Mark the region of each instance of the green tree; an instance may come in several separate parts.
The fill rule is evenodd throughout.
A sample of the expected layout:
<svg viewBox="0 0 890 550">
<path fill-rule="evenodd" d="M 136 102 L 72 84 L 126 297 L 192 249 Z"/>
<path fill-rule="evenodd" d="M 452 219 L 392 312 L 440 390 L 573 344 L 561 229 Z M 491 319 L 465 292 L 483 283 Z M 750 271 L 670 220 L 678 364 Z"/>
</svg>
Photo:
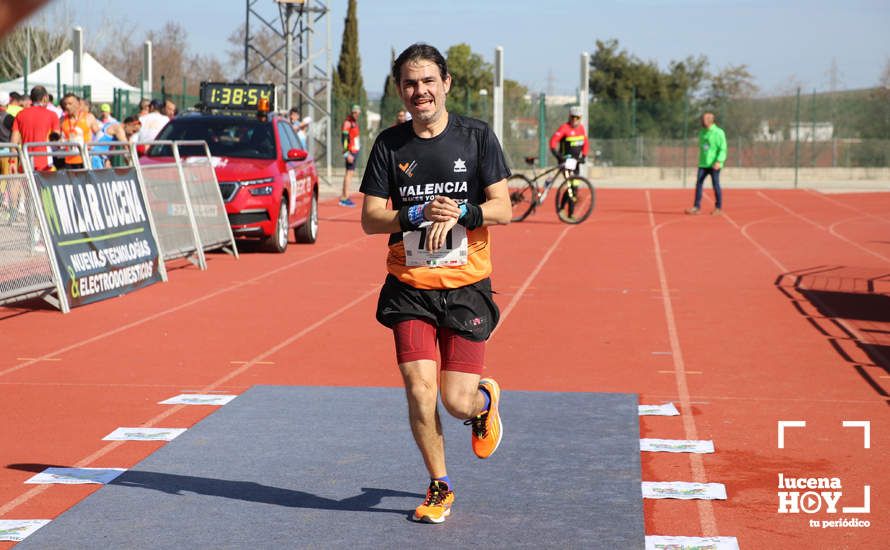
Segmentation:
<svg viewBox="0 0 890 550">
<path fill-rule="evenodd" d="M 448 111 L 470 116 L 482 116 L 484 112 L 479 93 L 481 89 L 491 90 L 493 82 L 493 66 L 485 61 L 479 54 L 473 52 L 468 44 L 460 43 L 449 48 L 446 53 L 447 64 L 452 78 L 451 90 L 448 99 Z"/>
<path fill-rule="evenodd" d="M 751 100 L 758 89 L 746 65 L 728 66 L 710 77 L 699 111 L 710 110 L 716 114 L 718 125 L 726 130 L 731 135 L 742 137 L 751 137 L 757 132 L 761 121 L 754 104 Z"/>
<path fill-rule="evenodd" d="M 399 110 L 403 109 L 403 105 L 398 93 L 396 84 L 389 70 L 384 83 L 383 93 L 380 101 L 381 121 L 381 129 L 388 127 L 394 120 Z M 391 48 L 391 59 L 390 68 L 393 64 L 395 59 L 395 51 Z"/>
<path fill-rule="evenodd" d="M 707 77 L 707 59 L 703 56 L 687 58 L 681 61 L 670 61 L 667 71 L 661 70 L 655 62 L 642 60 L 620 48 L 616 39 L 597 41 L 595 51 L 591 58 L 591 73 L 589 89 L 595 100 L 591 107 L 590 121 L 593 136 L 607 138 L 620 138 L 641 135 L 678 137 L 682 135 L 684 114 L 687 110 L 685 103 L 688 98 L 696 94 Z"/>
<path fill-rule="evenodd" d="M 347 12 L 344 22 L 344 29 L 342 37 L 341 50 L 337 67 L 333 77 L 332 95 L 334 100 L 333 115 L 335 124 L 339 125 L 348 114 L 352 104 L 359 104 L 364 111 L 367 104 L 367 96 L 363 84 L 361 72 L 361 63 L 358 44 L 358 29 L 356 0 L 349 0 Z M 360 124 L 362 131 L 366 131 L 365 126 Z"/>
<path fill-rule="evenodd" d="M 735 99 L 750 98 L 756 93 L 758 88 L 754 83 L 753 77 L 748 70 L 746 64 L 736 66 L 730 66 L 711 76 L 704 100 L 704 106 L 713 109 L 717 109 L 727 102 Z"/>
<path fill-rule="evenodd" d="M 22 76 L 27 49 L 27 31 L 25 26 L 18 26 L 0 40 L 0 81 L 11 80 Z M 70 38 L 66 33 L 51 31 L 41 27 L 31 27 L 31 71 L 38 69 L 51 61 L 69 47 Z"/>
</svg>

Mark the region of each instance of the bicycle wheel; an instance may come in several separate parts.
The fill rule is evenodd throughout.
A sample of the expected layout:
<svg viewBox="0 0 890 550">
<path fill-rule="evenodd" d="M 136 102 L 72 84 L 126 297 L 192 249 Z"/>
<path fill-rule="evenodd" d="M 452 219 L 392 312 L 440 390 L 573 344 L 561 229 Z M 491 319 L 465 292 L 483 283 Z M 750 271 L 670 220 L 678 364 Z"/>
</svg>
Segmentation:
<svg viewBox="0 0 890 550">
<path fill-rule="evenodd" d="M 507 182 L 512 210 L 511 222 L 518 222 L 524 220 L 531 213 L 535 206 L 536 190 L 535 185 L 525 176 L 520 174 L 516 174 L 509 177 Z"/>
<path fill-rule="evenodd" d="M 559 186 L 555 199 L 556 212 L 562 223 L 577 224 L 587 219 L 593 211 L 595 200 L 594 186 L 586 179 L 580 176 L 570 176 Z"/>
</svg>

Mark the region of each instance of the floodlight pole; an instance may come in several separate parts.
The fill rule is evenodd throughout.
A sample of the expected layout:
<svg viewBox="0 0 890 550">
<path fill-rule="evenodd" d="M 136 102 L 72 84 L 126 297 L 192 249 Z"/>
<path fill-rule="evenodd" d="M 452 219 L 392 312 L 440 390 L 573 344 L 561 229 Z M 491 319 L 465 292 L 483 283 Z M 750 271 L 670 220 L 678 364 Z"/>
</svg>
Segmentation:
<svg viewBox="0 0 890 550">
<path fill-rule="evenodd" d="M 503 148 L 503 127 L 504 118 L 503 114 L 504 90 L 504 63 L 503 56 L 504 50 L 502 46 L 498 46 L 495 50 L 494 81 L 493 90 L 493 111 L 492 128 Z"/>
<path fill-rule="evenodd" d="M 580 79 L 578 92 L 579 106 L 581 110 L 581 123 L 588 140 L 588 145 L 590 142 L 589 116 L 589 70 L 590 56 L 589 52 L 582 52 L 580 59 Z M 585 164 L 582 169 L 585 176 L 587 174 L 589 164 Z M 593 160 L 595 160 L 595 151 L 593 155 Z"/>
<path fill-rule="evenodd" d="M 144 97 L 150 97 L 152 94 L 152 44 L 150 40 L 146 40 L 144 44 L 143 53 L 143 79 L 144 77 L 143 91 Z"/>
<path fill-rule="evenodd" d="M 24 86 L 24 92 L 27 96 L 28 92 L 28 77 L 31 70 L 31 27 L 29 24 L 26 28 L 26 54 L 24 62 L 23 80 Z"/>
<path fill-rule="evenodd" d="M 285 110 L 288 111 L 292 108 L 292 81 L 293 69 L 292 64 L 293 48 L 292 15 L 293 7 L 289 2 L 282 5 L 284 12 L 283 20 L 285 40 L 285 48 L 284 52 L 285 58 Z"/>
<path fill-rule="evenodd" d="M 332 181 L 332 131 L 333 117 L 329 115 L 332 111 L 332 67 L 331 53 L 332 49 L 331 42 L 331 26 L 329 17 L 325 17 L 326 25 L 326 66 L 329 77 L 326 87 L 325 107 L 327 113 L 327 117 L 325 127 L 325 140 L 326 154 L 325 156 L 327 181 Z"/>
<path fill-rule="evenodd" d="M 83 83 L 82 80 L 82 69 L 83 47 L 83 32 L 81 27 L 74 27 L 73 34 L 74 59 L 73 62 L 73 84 L 77 87 L 81 87 Z"/>
<path fill-rule="evenodd" d="M 265 78 L 274 81 L 277 90 L 284 78 L 284 105 L 275 105 L 278 110 L 285 106 L 287 110 L 296 105 L 302 115 L 311 117 L 312 153 L 319 166 L 325 165 L 328 169 L 318 175 L 330 182 L 331 139 L 330 134 L 331 118 L 331 38 L 328 0 L 274 0 L 277 13 L 274 17 L 262 7 L 274 3 L 267 0 L 245 0 L 246 14 L 244 56 L 244 80 L 248 82 L 256 78 L 251 74 L 261 67 L 273 71 L 275 76 Z M 249 31 L 256 28 L 271 32 L 281 41 L 274 44 L 259 41 L 257 31 L 252 36 Z M 319 42 L 321 37 L 316 34 L 320 29 L 326 33 L 325 42 Z M 320 26 L 323 17 L 325 26 Z"/>
<path fill-rule="evenodd" d="M 581 57 L 579 92 L 579 104 L 582 114 L 582 126 L 588 134 L 588 122 L 589 115 L 588 111 L 589 101 L 589 70 L 590 54 L 587 52 L 582 52 Z"/>
<path fill-rule="evenodd" d="M 251 10 L 250 1 L 247 0 L 246 5 L 245 31 L 244 40 L 244 59 L 243 82 L 248 82 L 249 65 L 250 37 L 250 14 Z"/>
</svg>

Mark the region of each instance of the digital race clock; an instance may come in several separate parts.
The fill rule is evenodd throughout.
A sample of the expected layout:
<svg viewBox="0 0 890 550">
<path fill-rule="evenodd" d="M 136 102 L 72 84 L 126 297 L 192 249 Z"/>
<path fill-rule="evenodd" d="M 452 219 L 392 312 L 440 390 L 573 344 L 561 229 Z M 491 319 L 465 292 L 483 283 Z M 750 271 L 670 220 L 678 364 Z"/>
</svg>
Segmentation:
<svg viewBox="0 0 890 550">
<path fill-rule="evenodd" d="M 251 84 L 208 82 L 201 82 L 200 95 L 205 110 L 256 110 L 260 98 L 268 98 L 270 110 L 274 109 L 274 84 Z"/>
</svg>

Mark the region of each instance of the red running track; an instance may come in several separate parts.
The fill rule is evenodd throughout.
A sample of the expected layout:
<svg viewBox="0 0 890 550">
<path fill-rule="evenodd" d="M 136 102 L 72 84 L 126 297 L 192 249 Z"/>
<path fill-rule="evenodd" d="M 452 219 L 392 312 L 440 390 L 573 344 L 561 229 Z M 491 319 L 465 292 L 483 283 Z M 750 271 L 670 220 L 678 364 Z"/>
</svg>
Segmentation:
<svg viewBox="0 0 890 550">
<path fill-rule="evenodd" d="M 487 350 L 488 371 L 508 390 L 632 392 L 645 404 L 674 401 L 682 413 L 680 417 L 640 417 L 640 437 L 714 440 L 715 455 L 642 453 L 644 481 L 692 481 L 725 483 L 727 501 L 646 500 L 646 534 L 736 536 L 742 549 L 872 547 L 889 539 L 890 476 L 886 470 L 890 366 L 890 265 L 890 194 L 823 195 L 809 191 L 727 190 L 725 216 L 684 216 L 691 192 L 676 190 L 599 190 L 596 214 L 580 226 L 561 225 L 547 207 L 520 224 L 494 228 L 495 287 L 503 319 Z M 373 320 L 377 289 L 384 275 L 385 236 L 363 236 L 357 210 L 343 210 L 330 201 L 322 203 L 320 241 L 314 246 L 291 246 L 285 254 L 210 255 L 207 272 L 179 263 L 166 284 L 63 314 L 36 306 L 0 308 L 0 390 L 3 396 L 0 429 L 0 519 L 53 519 L 98 487 L 23 484 L 41 465 L 129 468 L 163 444 L 155 442 L 107 442 L 100 439 L 119 426 L 191 427 L 216 408 L 156 404 L 182 392 L 241 392 L 255 384 L 400 386 L 389 332 Z M 839 477 L 844 487 L 840 505 L 862 506 L 862 485 L 872 487 L 869 514 L 777 514 L 778 473 L 789 477 Z M 870 521 L 869 528 L 811 528 L 808 521 L 852 517 Z M 807 420 L 807 429 L 788 430 L 785 449 L 777 449 L 776 421 Z M 871 448 L 863 449 L 863 430 L 841 427 L 843 420 L 870 420 Z M 423 468 L 418 456 L 417 477 L 422 484 Z M 582 422 L 566 410 L 566 422 Z"/>
</svg>

